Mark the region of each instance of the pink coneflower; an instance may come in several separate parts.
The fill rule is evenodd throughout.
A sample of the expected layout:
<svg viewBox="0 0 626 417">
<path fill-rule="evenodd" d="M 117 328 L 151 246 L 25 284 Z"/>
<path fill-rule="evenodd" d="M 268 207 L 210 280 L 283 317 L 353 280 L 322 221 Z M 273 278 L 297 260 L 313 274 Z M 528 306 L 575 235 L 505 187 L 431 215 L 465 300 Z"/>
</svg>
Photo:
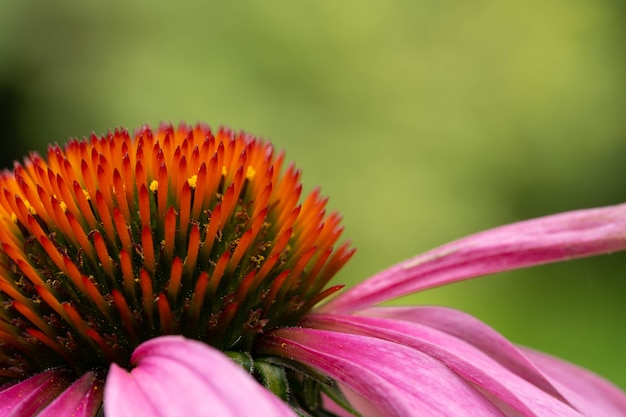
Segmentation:
<svg viewBox="0 0 626 417">
<path fill-rule="evenodd" d="M 562 214 L 503 227 L 463 239 L 390 268 L 317 307 L 342 288 L 327 283 L 354 252 L 347 243 L 340 244 L 341 226 L 338 214 L 325 215 L 325 200 L 316 189 L 301 201 L 300 173 L 292 166 L 283 169 L 284 154 L 276 154 L 269 143 L 224 129 L 213 132 L 206 126 L 163 126 L 154 132 L 145 126 L 131 136 L 125 130 L 49 148 L 45 158 L 33 154 L 0 179 L 0 416 L 335 416 L 626 416 L 626 396 L 620 390 L 587 371 L 539 353 L 512 345 L 488 326 L 459 311 L 437 307 L 375 307 L 380 302 L 428 288 L 500 271 L 620 250 L 626 248 L 626 205 Z"/>
</svg>

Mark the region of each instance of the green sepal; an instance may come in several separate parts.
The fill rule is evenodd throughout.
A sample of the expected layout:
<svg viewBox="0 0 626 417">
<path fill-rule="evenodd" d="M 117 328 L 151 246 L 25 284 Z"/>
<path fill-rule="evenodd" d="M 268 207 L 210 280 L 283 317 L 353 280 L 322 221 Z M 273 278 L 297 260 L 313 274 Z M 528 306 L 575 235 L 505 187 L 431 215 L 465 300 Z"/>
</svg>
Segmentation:
<svg viewBox="0 0 626 417">
<path fill-rule="evenodd" d="M 264 386 L 273 393 L 286 402 L 289 402 L 289 385 L 286 373 L 283 367 L 261 360 L 257 360 L 254 364 L 254 374 L 263 386 Z"/>
<path fill-rule="evenodd" d="M 300 417 L 312 417 L 312 415 L 301 408 L 299 407 L 293 407 L 292 405 L 292 410 Z"/>
<path fill-rule="evenodd" d="M 226 351 L 225 354 L 232 360 L 248 373 L 252 374 L 255 366 L 254 361 L 252 357 L 249 353 L 245 352 L 233 351 Z"/>
<path fill-rule="evenodd" d="M 303 375 L 316 381 L 322 384 L 330 384 L 334 381 L 324 374 L 318 371 L 313 368 L 299 362 L 282 357 L 274 356 L 265 356 L 262 360 L 267 363 L 275 365 L 281 367 L 289 369 Z"/>
<path fill-rule="evenodd" d="M 309 378 L 305 378 L 302 382 L 302 392 L 304 401 L 307 406 L 312 410 L 318 409 L 321 405 L 320 385 L 322 385 L 317 381 Z"/>
</svg>

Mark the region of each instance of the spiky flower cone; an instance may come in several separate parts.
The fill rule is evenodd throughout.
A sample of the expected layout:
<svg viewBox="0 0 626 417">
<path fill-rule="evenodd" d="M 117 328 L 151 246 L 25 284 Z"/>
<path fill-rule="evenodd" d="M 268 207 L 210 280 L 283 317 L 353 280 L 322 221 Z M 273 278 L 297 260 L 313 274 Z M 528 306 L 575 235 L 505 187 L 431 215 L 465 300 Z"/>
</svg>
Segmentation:
<svg viewBox="0 0 626 417">
<path fill-rule="evenodd" d="M 78 372 L 105 366 L 113 362 L 127 367 L 131 353 L 141 342 L 161 335 L 178 334 L 203 341 L 223 351 L 250 351 L 258 334 L 273 328 L 295 324 L 315 304 L 341 287 L 325 288 L 329 280 L 353 253 L 346 244 L 332 250 L 342 231 L 338 214 L 324 215 L 325 199 L 315 190 L 299 205 L 302 188 L 299 182 L 300 173 L 291 165 L 282 171 L 284 154 L 276 155 L 270 143 L 224 129 L 214 133 L 206 126 L 163 126 L 154 132 L 146 126 L 132 136 L 123 130 L 86 140 L 72 140 L 64 147 L 50 147 L 45 158 L 33 154 L 11 172 L 5 170 L 0 177 L 0 341 L 0 381 L 18 380 L 51 367 L 64 365 Z"/>
</svg>

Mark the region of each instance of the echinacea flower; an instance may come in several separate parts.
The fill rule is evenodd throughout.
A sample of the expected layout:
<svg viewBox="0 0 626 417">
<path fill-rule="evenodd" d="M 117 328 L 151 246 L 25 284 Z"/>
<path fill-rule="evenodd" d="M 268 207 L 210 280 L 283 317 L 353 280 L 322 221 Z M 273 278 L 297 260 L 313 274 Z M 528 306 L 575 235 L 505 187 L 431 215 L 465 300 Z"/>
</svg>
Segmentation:
<svg viewBox="0 0 626 417">
<path fill-rule="evenodd" d="M 284 154 L 275 154 L 270 144 L 251 136 L 222 129 L 214 133 L 207 126 L 163 125 L 156 132 L 145 126 L 131 136 L 125 130 L 49 148 L 45 157 L 34 154 L 0 178 L 0 416 L 107 416 L 431 416 L 626 416 L 626 395 L 612 384 L 578 367 L 528 349 L 515 346 L 486 325 L 461 312 L 441 307 L 378 307 L 378 303 L 435 286 L 506 270 L 626 249 L 626 205 L 566 213 L 506 226 L 471 236 L 392 267 L 328 301 L 342 286 L 327 284 L 353 253 L 348 243 L 340 244 L 340 216 L 325 213 L 325 200 L 316 189 L 301 202 L 300 174 L 292 165 L 283 170 Z"/>
</svg>

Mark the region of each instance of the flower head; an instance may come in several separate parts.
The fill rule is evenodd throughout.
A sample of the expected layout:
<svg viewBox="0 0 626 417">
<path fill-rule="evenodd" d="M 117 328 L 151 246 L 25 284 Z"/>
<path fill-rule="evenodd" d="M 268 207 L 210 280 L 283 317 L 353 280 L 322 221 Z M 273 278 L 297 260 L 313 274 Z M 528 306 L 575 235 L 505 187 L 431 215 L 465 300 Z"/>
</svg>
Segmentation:
<svg viewBox="0 0 626 417">
<path fill-rule="evenodd" d="M 319 307 L 314 306 L 342 288 L 327 283 L 353 253 L 348 243 L 340 244 L 340 216 L 325 213 L 325 200 L 316 189 L 301 201 L 300 173 L 291 165 L 283 169 L 284 156 L 261 139 L 223 129 L 213 133 L 207 126 L 165 125 L 154 131 L 146 126 L 131 135 L 125 130 L 49 148 L 45 157 L 34 154 L 0 175 L 0 385 L 0 416 L 165 416 L 328 415 L 437 416 L 491 415 L 626 416 L 626 397 L 621 391 L 587 372 L 532 351 L 516 347 L 482 323 L 462 313 L 437 307 L 374 307 L 376 303 L 415 291 L 493 272 L 624 249 L 626 245 L 626 206 L 618 206 L 563 214 L 504 227 L 466 238 L 386 270 Z"/>
<path fill-rule="evenodd" d="M 163 126 L 154 132 L 146 126 L 131 136 L 123 130 L 82 141 L 72 140 L 64 147 L 50 146 L 45 159 L 35 154 L 0 176 L 0 238 L 2 245 L 0 272 L 1 321 L 0 374 L 4 381 L 18 380 L 56 366 L 65 366 L 77 373 L 108 367 L 112 363 L 128 367 L 133 350 L 142 342 L 159 336 L 174 334 L 201 341 L 222 351 L 250 352 L 257 336 L 274 328 L 294 325 L 318 302 L 342 287 L 325 285 L 352 253 L 347 244 L 333 250 L 341 233 L 338 214 L 324 215 L 325 200 L 316 189 L 300 205 L 300 173 L 291 165 L 282 172 L 283 153 L 276 155 L 270 144 L 251 136 L 222 129 L 214 134 L 207 126 Z"/>
</svg>

